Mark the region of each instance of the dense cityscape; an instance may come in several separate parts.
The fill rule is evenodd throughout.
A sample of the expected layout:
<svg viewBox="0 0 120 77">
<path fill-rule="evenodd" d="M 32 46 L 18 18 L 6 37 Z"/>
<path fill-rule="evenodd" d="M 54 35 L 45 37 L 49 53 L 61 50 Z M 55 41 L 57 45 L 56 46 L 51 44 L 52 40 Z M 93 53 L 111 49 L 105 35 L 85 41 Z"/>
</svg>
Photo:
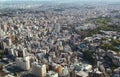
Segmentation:
<svg viewBox="0 0 120 77">
<path fill-rule="evenodd" d="M 41 2 L 21 2 L 23 1 L 15 3 L 7 3 L 6 5 L 1 3 L 0 7 L 0 77 L 120 77 L 120 3 L 91 3 L 87 2 L 75 3 L 64 3 L 47 1 Z"/>
</svg>

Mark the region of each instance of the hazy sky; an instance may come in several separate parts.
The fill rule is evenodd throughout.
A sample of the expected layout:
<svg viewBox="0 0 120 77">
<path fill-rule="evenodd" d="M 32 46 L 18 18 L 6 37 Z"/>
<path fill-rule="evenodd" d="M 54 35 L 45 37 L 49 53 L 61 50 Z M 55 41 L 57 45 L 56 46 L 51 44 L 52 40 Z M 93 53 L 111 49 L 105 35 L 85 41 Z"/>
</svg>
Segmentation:
<svg viewBox="0 0 120 77">
<path fill-rule="evenodd" d="M 1 1 L 104 1 L 111 2 L 112 1 L 116 2 L 120 1 L 120 0 L 0 0 Z"/>
<path fill-rule="evenodd" d="M 0 0 L 0 2 L 5 2 L 5 3 L 10 1 L 10 2 L 23 1 L 30 1 L 28 2 L 33 1 L 54 1 L 52 2 L 56 1 L 54 2 L 60 2 L 64 3 L 68 2 L 66 3 L 71 2 L 76 2 L 80 1 L 89 2 L 106 2 L 104 3 L 108 2 L 106 3 L 113 2 L 120 2 L 120 0 Z"/>
</svg>

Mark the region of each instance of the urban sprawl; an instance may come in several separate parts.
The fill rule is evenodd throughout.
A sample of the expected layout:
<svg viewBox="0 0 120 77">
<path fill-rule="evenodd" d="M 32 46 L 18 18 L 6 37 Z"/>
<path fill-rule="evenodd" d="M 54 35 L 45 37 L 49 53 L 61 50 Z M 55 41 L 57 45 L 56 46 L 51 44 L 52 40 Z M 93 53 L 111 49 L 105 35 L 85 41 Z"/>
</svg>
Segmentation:
<svg viewBox="0 0 120 77">
<path fill-rule="evenodd" d="M 49 5 L 45 4 L 47 5 L 42 5 L 34 7 L 26 8 L 7 8 L 1 9 L 0 14 L 0 77 L 120 77 L 120 9 L 120 5 L 116 5 L 112 4 L 108 5 L 87 5 L 86 3 L 86 6 L 82 5 L 64 4 L 54 5 Z"/>
</svg>

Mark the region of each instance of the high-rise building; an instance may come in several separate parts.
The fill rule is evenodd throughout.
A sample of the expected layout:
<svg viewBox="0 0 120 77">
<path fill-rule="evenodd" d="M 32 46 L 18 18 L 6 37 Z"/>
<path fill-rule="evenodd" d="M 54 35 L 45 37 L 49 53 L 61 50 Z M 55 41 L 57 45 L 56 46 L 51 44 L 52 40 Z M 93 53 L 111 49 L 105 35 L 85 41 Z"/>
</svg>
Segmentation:
<svg viewBox="0 0 120 77">
<path fill-rule="evenodd" d="M 55 24 L 54 29 L 55 27 L 55 32 L 59 33 L 61 28 L 59 23 Z"/>
<path fill-rule="evenodd" d="M 16 66 L 19 67 L 24 70 L 29 70 L 30 68 L 30 58 L 31 57 L 27 56 L 23 58 L 17 58 L 16 61 Z"/>
<path fill-rule="evenodd" d="M 37 62 L 33 62 L 32 65 L 32 69 L 31 73 L 36 76 L 39 77 L 45 77 L 46 75 L 46 65 L 44 64 L 40 64 Z"/>
</svg>

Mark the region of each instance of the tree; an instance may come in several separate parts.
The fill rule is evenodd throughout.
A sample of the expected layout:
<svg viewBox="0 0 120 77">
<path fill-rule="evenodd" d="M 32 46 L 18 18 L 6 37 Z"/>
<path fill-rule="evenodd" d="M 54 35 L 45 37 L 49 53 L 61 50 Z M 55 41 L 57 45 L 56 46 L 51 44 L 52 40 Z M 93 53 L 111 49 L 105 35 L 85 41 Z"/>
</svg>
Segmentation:
<svg viewBox="0 0 120 77">
<path fill-rule="evenodd" d="M 112 47 L 113 46 L 109 43 L 105 44 L 102 44 L 101 47 L 102 48 L 106 50 L 110 49 Z"/>
<path fill-rule="evenodd" d="M 96 59 L 93 58 L 93 53 L 95 52 L 91 51 L 85 51 L 84 54 L 84 58 L 90 62 L 93 66 L 97 65 L 97 63 Z"/>
<path fill-rule="evenodd" d="M 120 40 L 113 40 L 113 45 L 117 46 L 120 45 Z"/>
<path fill-rule="evenodd" d="M 3 65 L 1 63 L 0 67 L 0 71 L 3 69 Z"/>
<path fill-rule="evenodd" d="M 4 52 L 5 51 L 0 51 L 0 59 L 2 59 Z"/>
</svg>

